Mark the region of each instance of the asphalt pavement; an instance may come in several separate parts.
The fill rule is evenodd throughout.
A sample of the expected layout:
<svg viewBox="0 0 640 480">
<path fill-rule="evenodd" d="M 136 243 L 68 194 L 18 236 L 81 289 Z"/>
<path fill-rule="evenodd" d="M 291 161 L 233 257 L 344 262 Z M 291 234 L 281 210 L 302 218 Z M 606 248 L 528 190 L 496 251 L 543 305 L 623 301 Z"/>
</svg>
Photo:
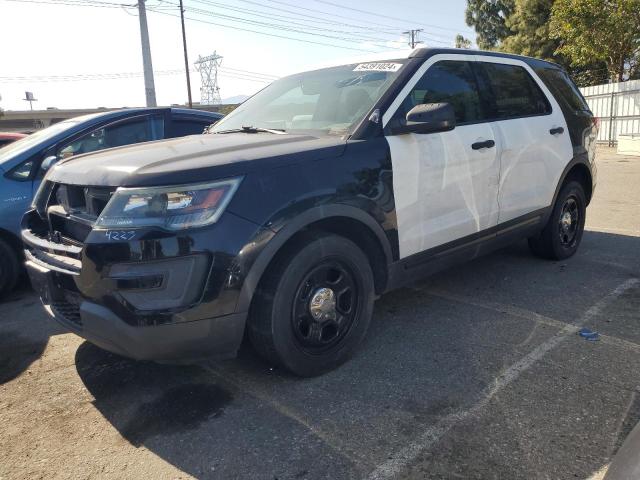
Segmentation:
<svg viewBox="0 0 640 480">
<path fill-rule="evenodd" d="M 598 184 L 579 253 L 565 262 L 549 262 L 531 256 L 525 241 L 382 297 L 377 301 L 370 333 L 353 360 L 323 377 L 301 380 L 268 366 L 245 347 L 237 360 L 191 366 L 171 366 L 131 361 L 108 353 L 64 331 L 46 317 L 36 296 L 25 286 L 0 305 L 0 479 L 175 478 L 245 479 L 575 479 L 599 478 L 640 414 L 640 157 L 623 157 L 606 148 L 598 153 Z M 599 333 L 598 341 L 590 341 L 577 334 L 583 326 Z"/>
</svg>

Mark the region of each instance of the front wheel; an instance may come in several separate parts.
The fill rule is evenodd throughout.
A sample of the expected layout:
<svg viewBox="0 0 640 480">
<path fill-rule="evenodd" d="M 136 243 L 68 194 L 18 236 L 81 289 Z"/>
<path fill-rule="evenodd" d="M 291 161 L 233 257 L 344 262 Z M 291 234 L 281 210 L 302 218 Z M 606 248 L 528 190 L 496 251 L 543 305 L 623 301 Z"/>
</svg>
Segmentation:
<svg viewBox="0 0 640 480">
<path fill-rule="evenodd" d="M 250 338 L 255 350 L 269 361 L 285 368 L 294 374 L 305 377 L 318 375 L 333 369 L 346 361 L 352 354 L 365 335 L 371 319 L 375 294 L 372 269 L 365 254 L 350 240 L 336 235 L 325 235 L 318 238 L 308 238 L 297 243 L 284 254 L 278 256 L 265 275 L 252 306 L 248 325 Z"/>
<path fill-rule="evenodd" d="M 529 246 L 533 253 L 543 258 L 561 260 L 572 256 L 577 250 L 581 241 L 584 229 L 586 210 L 586 199 L 582 185 L 576 181 L 570 181 L 561 189 L 547 224 L 539 235 L 529 238 Z"/>
</svg>

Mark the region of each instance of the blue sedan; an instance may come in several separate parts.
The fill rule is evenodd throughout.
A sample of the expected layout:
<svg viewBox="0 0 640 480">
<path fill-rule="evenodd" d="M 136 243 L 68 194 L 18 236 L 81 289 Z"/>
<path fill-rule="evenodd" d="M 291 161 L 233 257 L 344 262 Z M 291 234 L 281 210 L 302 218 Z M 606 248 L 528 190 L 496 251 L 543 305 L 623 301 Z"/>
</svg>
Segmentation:
<svg viewBox="0 0 640 480">
<path fill-rule="evenodd" d="M 60 122 L 0 149 L 0 295 L 9 291 L 14 287 L 21 271 L 20 261 L 22 254 L 19 229 L 21 216 L 28 208 L 44 174 L 56 161 L 77 155 L 115 147 L 150 141 L 203 133 L 204 129 L 222 118 L 221 114 L 206 111 L 174 108 L 138 108 L 113 111 L 83 116 Z"/>
</svg>

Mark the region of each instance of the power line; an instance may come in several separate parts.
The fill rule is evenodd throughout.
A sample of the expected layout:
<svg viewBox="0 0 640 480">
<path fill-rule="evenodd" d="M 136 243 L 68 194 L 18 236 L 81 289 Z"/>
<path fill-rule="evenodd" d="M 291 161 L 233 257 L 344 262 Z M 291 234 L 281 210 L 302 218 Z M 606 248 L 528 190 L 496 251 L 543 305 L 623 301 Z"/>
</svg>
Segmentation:
<svg viewBox="0 0 640 480">
<path fill-rule="evenodd" d="M 333 19 L 326 19 L 320 18 L 316 15 L 309 15 L 297 12 L 291 10 L 281 9 L 264 5 L 263 8 L 269 8 L 284 12 L 290 13 L 290 15 L 283 15 L 271 12 L 267 12 L 263 10 L 258 10 L 245 8 L 223 4 L 206 0 L 192 0 L 201 3 L 202 3 L 220 8 L 259 17 L 281 18 L 287 20 L 293 20 L 332 26 L 343 26 L 353 28 L 360 31 L 347 33 L 362 33 L 361 30 L 369 31 L 372 27 L 361 25 L 350 24 L 338 22 Z M 397 33 L 397 29 L 393 29 L 393 33 Z M 377 33 L 385 33 L 387 32 L 381 31 Z"/>
<path fill-rule="evenodd" d="M 299 6 L 282 1 L 278 0 L 266 0 L 272 3 L 283 5 L 295 8 L 302 10 L 336 18 L 346 19 L 352 21 L 356 21 L 361 24 L 363 23 L 380 27 L 384 27 L 390 30 L 397 31 L 398 28 L 387 24 L 382 24 L 370 21 L 359 19 L 355 19 L 352 17 L 347 17 L 340 15 L 338 15 L 324 11 L 306 7 Z M 266 5 L 250 0 L 239 0 L 245 3 L 248 3 L 257 5 L 261 5 L 267 8 L 282 10 L 275 7 L 270 7 Z"/>
<path fill-rule="evenodd" d="M 9 83 L 30 82 L 34 83 L 53 82 L 82 81 L 128 79 L 142 76 L 144 72 L 112 72 L 108 73 L 82 74 L 58 75 L 9 76 L 0 76 L 0 83 Z M 252 80 L 270 83 L 280 77 L 228 67 L 220 68 L 220 74 L 232 78 L 247 80 Z M 171 69 L 169 70 L 158 70 L 154 73 L 161 76 L 182 74 L 184 69 Z M 190 68 L 189 72 L 195 72 L 195 68 Z"/>
<path fill-rule="evenodd" d="M 268 36 L 305 43 L 323 46 L 371 53 L 378 53 L 377 51 L 353 47 L 344 46 L 320 42 L 275 34 L 239 27 L 218 23 L 196 18 L 185 17 L 185 19 L 198 22 L 235 30 L 249 32 L 261 35 Z M 155 13 L 175 17 L 179 17 L 179 15 L 175 15 L 167 12 L 155 10 L 149 10 Z"/>
<path fill-rule="evenodd" d="M 358 20 L 347 17 L 331 14 L 330 13 L 291 4 L 275 0 L 268 0 L 270 2 L 291 7 L 297 9 L 314 13 L 314 15 L 305 14 L 297 11 L 271 6 L 252 0 L 238 0 L 244 3 L 272 10 L 284 12 L 318 21 L 322 21 L 337 25 L 347 26 L 360 29 L 370 30 L 371 26 L 367 26 L 360 23 L 358 24 L 339 22 L 335 19 L 354 21 L 360 22 Z M 394 27 L 387 27 L 387 31 L 390 33 L 395 33 L 398 29 Z M 318 17 L 319 14 L 331 17 L 331 19 L 323 19 Z M 371 25 L 377 25 L 375 24 L 368 24 Z"/>
<path fill-rule="evenodd" d="M 221 71 L 229 70 L 229 71 L 242 73 L 245 74 L 251 74 L 255 76 L 262 77 L 273 80 L 280 78 L 280 77 L 273 75 L 256 72 L 228 67 L 221 67 Z"/>
<path fill-rule="evenodd" d="M 257 12 L 247 9 L 232 7 L 228 7 L 222 4 L 205 0 L 192 0 L 194 2 L 217 7 L 227 10 L 235 11 L 249 15 L 268 19 L 279 22 L 286 22 L 286 25 L 298 25 L 308 29 L 333 33 L 337 33 L 351 35 L 355 39 L 379 41 L 388 41 L 387 39 L 365 36 L 362 35 L 362 31 L 355 32 L 351 31 L 337 30 L 333 28 L 321 27 L 313 25 L 309 25 L 310 20 L 302 19 L 295 17 L 269 13 Z M 327 20 L 323 24 L 331 24 L 332 22 Z M 219 14 L 215 15 L 222 17 L 225 15 Z M 231 17 L 235 18 L 239 17 Z"/>
<path fill-rule="evenodd" d="M 397 32 L 400 28 L 386 24 L 364 20 L 357 20 L 352 17 L 346 17 L 315 9 L 291 4 L 280 0 L 266 0 L 280 5 L 284 5 L 302 10 L 337 18 L 361 22 L 378 27 L 384 27 L 387 33 Z M 452 43 L 454 39 L 433 33 L 425 36 L 435 43 L 448 44 Z M 286 10 L 268 6 L 253 0 L 238 0 L 240 1 L 251 4 L 279 10 L 287 11 L 291 13 L 295 13 L 290 10 Z M 454 31 L 458 34 L 458 30 L 444 27 L 440 27 L 436 25 L 431 25 L 419 24 L 427 27 Z M 380 16 L 380 15 L 371 13 L 369 15 Z M 437 39 L 446 39 L 446 42 Z M 384 18 L 393 18 L 391 17 L 387 17 L 381 16 Z M 369 29 L 372 27 L 364 27 Z M 412 21 L 409 23 L 416 23 Z"/>
<path fill-rule="evenodd" d="M 415 20 L 409 20 L 382 14 L 369 11 L 346 6 L 342 5 L 326 0 L 314 0 L 316 2 L 347 10 L 354 11 L 359 13 L 363 13 L 368 15 L 403 22 L 412 23 L 416 23 Z M 454 31 L 459 33 L 459 30 L 451 28 L 419 23 L 419 25 L 445 30 Z"/>
<path fill-rule="evenodd" d="M 135 5 L 125 4 L 106 2 L 101 2 L 86 0 L 81 0 L 77 1 L 73 0 L 52 1 L 44 0 L 3 0 L 18 3 L 47 4 L 55 5 L 78 6 L 92 7 L 103 8 L 110 8 L 135 7 Z"/>
<path fill-rule="evenodd" d="M 342 36 L 338 36 L 315 32 L 311 32 L 288 26 L 281 24 L 277 24 L 242 18 L 238 17 L 215 13 L 208 10 L 195 8 L 192 7 L 187 10 L 192 13 L 210 16 L 234 22 L 275 29 L 306 35 L 316 36 L 336 40 L 352 42 L 368 42 L 375 46 L 383 48 L 395 48 L 388 45 L 383 45 L 370 42 L 385 42 L 386 40 L 378 38 L 359 36 L 361 37 L 352 36 L 346 37 Z"/>
</svg>

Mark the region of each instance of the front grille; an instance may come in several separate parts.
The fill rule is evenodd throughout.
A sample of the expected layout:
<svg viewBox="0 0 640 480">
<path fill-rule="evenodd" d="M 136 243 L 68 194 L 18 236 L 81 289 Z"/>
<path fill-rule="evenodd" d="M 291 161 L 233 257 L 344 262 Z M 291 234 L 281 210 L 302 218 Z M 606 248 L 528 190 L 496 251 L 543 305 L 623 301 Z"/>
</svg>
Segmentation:
<svg viewBox="0 0 640 480">
<path fill-rule="evenodd" d="M 81 242 L 85 241 L 97 219 L 107 204 L 116 188 L 111 187 L 101 187 L 81 186 L 62 184 L 55 184 L 52 188 L 46 210 L 50 227 L 52 233 L 58 232 L 61 237 Z"/>
<path fill-rule="evenodd" d="M 82 327 L 82 323 L 80 313 L 80 299 L 73 294 L 69 293 L 66 293 L 65 300 L 52 301 L 51 307 L 58 316 L 78 327 Z"/>
<path fill-rule="evenodd" d="M 28 260 L 47 268 L 63 273 L 74 275 L 80 274 L 84 244 L 98 217 L 115 191 L 115 187 L 85 187 L 45 181 L 38 191 L 34 202 L 35 211 L 26 216 L 22 235 L 26 248 L 25 254 Z M 60 306 L 61 311 L 69 310 Z M 76 318 L 72 314 L 70 318 Z"/>
</svg>

